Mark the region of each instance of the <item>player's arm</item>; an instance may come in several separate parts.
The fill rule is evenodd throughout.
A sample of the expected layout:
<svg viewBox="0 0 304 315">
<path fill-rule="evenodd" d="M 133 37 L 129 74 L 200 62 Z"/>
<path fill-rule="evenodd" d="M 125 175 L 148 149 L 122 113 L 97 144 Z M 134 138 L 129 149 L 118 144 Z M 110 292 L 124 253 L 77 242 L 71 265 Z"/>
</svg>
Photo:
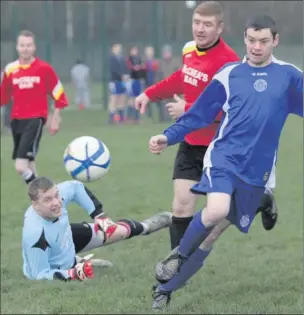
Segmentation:
<svg viewBox="0 0 304 315">
<path fill-rule="evenodd" d="M 178 69 L 178 70 L 168 77 L 158 82 L 145 90 L 144 93 L 148 96 L 151 101 L 156 101 L 161 99 L 165 99 L 172 98 L 174 94 L 183 94 L 183 84 L 182 80 L 181 69 Z"/>
<path fill-rule="evenodd" d="M 303 117 L 303 92 L 304 94 L 303 87 L 303 71 L 295 67 L 291 67 L 291 75 L 289 93 L 289 103 L 290 113 L 293 114 Z"/>
<path fill-rule="evenodd" d="M 3 76 L 1 79 L 1 106 L 6 105 L 9 103 L 10 103 L 12 96 L 12 85 L 11 78 L 10 74 L 6 71 L 4 71 L 2 75 Z"/>
<path fill-rule="evenodd" d="M 68 101 L 64 91 L 63 85 L 62 84 L 55 72 L 53 68 L 49 65 L 47 65 L 46 68 L 46 77 L 47 91 L 50 96 L 54 99 L 54 110 L 49 119 L 49 125 L 51 133 L 54 134 L 59 130 L 59 125 L 61 120 L 60 113 L 62 109 L 68 106 Z"/>
<path fill-rule="evenodd" d="M 165 135 L 167 139 L 168 145 L 173 145 L 182 141 L 183 141 L 185 136 L 190 133 L 201 128 L 203 128 L 214 122 L 215 118 L 221 110 L 227 99 L 227 94 L 224 85 L 215 77 L 195 102 L 192 107 L 179 118 L 174 124 L 164 131 L 164 135 Z"/>
<path fill-rule="evenodd" d="M 63 86 L 60 80 L 54 70 L 49 64 L 47 67 L 47 91 L 51 97 L 52 97 L 55 102 L 54 105 L 55 109 L 60 110 L 68 106 L 68 101 L 66 96 L 64 90 Z"/>
<path fill-rule="evenodd" d="M 89 189 L 84 186 L 84 184 L 78 181 L 67 181 L 58 185 L 63 202 L 66 205 L 71 202 L 75 203 L 82 208 L 85 209 L 89 216 L 93 219 L 103 214 L 103 206 L 101 203 Z"/>
</svg>

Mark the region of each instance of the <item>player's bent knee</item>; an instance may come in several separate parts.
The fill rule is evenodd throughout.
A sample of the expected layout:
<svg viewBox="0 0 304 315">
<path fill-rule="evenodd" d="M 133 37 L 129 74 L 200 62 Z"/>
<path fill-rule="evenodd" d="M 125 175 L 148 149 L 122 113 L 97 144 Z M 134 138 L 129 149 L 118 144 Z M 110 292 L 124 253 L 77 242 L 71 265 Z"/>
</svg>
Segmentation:
<svg viewBox="0 0 304 315">
<path fill-rule="evenodd" d="M 192 216 L 194 212 L 196 203 L 196 197 L 193 195 L 192 197 L 190 194 L 187 196 L 175 196 L 173 201 L 172 206 L 173 215 L 176 217 L 185 217 Z"/>
<path fill-rule="evenodd" d="M 205 226 L 209 227 L 210 226 L 214 226 L 218 224 L 228 215 L 229 211 L 229 206 L 224 205 L 226 204 L 220 205 L 211 205 L 209 204 L 204 210 L 202 213 L 202 222 Z"/>
<path fill-rule="evenodd" d="M 174 182 L 174 197 L 172 205 L 172 208 L 174 216 L 179 217 L 186 217 L 193 216 L 195 209 L 198 197 L 190 191 L 191 187 L 196 183 L 195 181 L 180 179 L 175 179 Z"/>
</svg>

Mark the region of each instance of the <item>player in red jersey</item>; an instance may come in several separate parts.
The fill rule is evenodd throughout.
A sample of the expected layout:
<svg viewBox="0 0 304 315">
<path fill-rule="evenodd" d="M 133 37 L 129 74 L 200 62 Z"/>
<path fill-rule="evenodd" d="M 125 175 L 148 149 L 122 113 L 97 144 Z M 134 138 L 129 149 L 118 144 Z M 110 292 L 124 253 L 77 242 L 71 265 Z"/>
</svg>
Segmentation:
<svg viewBox="0 0 304 315">
<path fill-rule="evenodd" d="M 145 90 L 136 100 L 135 105 L 143 114 L 149 102 L 174 96 L 176 103 L 172 102 L 166 105 L 171 116 L 175 119 L 179 117 L 190 108 L 192 104 L 205 88 L 219 69 L 227 63 L 240 60 L 237 54 L 220 38 L 223 30 L 223 13 L 221 5 L 214 1 L 207 1 L 202 3 L 194 10 L 192 26 L 194 41 L 188 42 L 183 49 L 183 64 L 181 68 L 168 77 Z M 173 176 L 174 186 L 173 213 L 172 224 L 170 228 L 171 248 L 175 248 L 179 243 L 192 218 L 198 197 L 191 192 L 190 188 L 200 180 L 202 173 L 204 155 L 219 125 L 216 120 L 211 126 L 189 134 L 180 145 L 175 160 Z M 270 190 L 266 190 L 265 195 L 258 210 L 262 212 L 262 220 L 265 230 L 273 229 L 277 219 L 277 211 L 274 199 Z M 184 99 L 180 98 L 180 94 L 184 94 Z"/>
<path fill-rule="evenodd" d="M 66 97 L 61 83 L 52 67 L 47 63 L 35 57 L 35 37 L 33 33 L 29 31 L 21 31 L 17 38 L 17 51 L 19 55 L 19 59 L 7 65 L 5 69 L 3 79 L 1 85 L 1 106 L 7 104 L 13 99 L 13 104 L 11 114 L 11 124 L 14 146 L 12 157 L 15 161 L 15 168 L 18 174 L 21 175 L 26 183 L 31 182 L 36 176 L 35 158 L 37 153 L 44 124 L 48 121 L 48 127 L 52 136 L 58 132 L 61 120 L 59 111 L 68 105 Z M 55 108 L 53 113 L 48 118 L 48 98 L 49 94 L 55 101 Z"/>
</svg>

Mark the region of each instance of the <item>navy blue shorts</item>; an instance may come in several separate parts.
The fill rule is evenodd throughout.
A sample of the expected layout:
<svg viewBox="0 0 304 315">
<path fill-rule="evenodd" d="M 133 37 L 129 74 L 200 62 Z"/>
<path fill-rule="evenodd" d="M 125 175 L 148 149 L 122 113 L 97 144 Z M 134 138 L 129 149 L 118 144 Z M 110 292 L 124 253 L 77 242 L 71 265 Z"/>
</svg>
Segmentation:
<svg viewBox="0 0 304 315">
<path fill-rule="evenodd" d="M 120 81 L 113 81 L 115 82 L 110 82 L 109 86 L 110 92 L 113 95 L 121 95 L 126 93 L 125 85 L 124 82 Z"/>
<path fill-rule="evenodd" d="M 204 170 L 202 177 L 199 183 L 194 185 L 191 189 L 192 192 L 196 194 L 205 194 L 215 192 L 227 193 L 227 194 L 231 195 L 231 204 L 229 213 L 226 219 L 238 228 L 242 233 L 248 233 L 249 229 L 256 214 L 257 209 L 264 194 L 265 188 L 263 187 L 255 187 L 244 182 L 231 172 L 227 170 L 211 167 Z"/>
<path fill-rule="evenodd" d="M 136 97 L 140 95 L 142 91 L 142 86 L 141 81 L 136 79 L 132 79 L 131 81 L 127 83 L 127 93 L 129 97 Z"/>
</svg>

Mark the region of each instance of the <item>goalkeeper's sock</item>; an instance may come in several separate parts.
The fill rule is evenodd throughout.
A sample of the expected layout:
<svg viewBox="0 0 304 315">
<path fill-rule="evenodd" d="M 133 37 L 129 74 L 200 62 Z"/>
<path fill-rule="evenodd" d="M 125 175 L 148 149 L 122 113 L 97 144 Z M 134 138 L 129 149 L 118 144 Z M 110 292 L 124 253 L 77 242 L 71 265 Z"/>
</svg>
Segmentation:
<svg viewBox="0 0 304 315">
<path fill-rule="evenodd" d="M 127 238 L 130 238 L 135 236 L 140 235 L 144 232 L 144 227 L 142 223 L 134 220 L 124 219 L 122 219 L 118 221 L 115 223 L 120 224 L 126 226 L 128 229 L 130 234 L 129 234 Z"/>
<path fill-rule="evenodd" d="M 197 248 L 195 252 L 193 252 L 189 258 L 187 260 L 181 267 L 179 272 L 172 277 L 167 283 L 163 284 L 160 285 L 160 290 L 168 292 L 172 292 L 177 290 L 183 286 L 190 278 L 202 268 L 205 260 L 207 258 L 210 253 L 212 249 L 210 250 L 203 250 L 199 248 Z"/>
<path fill-rule="evenodd" d="M 206 238 L 208 236 L 212 229 L 212 227 L 206 228 L 202 222 L 201 218 L 202 216 L 202 211 L 204 210 L 201 210 L 195 214 L 184 235 L 180 242 L 179 250 L 178 251 L 180 255 L 184 257 L 188 257 L 191 253 L 195 251 Z"/>
</svg>

